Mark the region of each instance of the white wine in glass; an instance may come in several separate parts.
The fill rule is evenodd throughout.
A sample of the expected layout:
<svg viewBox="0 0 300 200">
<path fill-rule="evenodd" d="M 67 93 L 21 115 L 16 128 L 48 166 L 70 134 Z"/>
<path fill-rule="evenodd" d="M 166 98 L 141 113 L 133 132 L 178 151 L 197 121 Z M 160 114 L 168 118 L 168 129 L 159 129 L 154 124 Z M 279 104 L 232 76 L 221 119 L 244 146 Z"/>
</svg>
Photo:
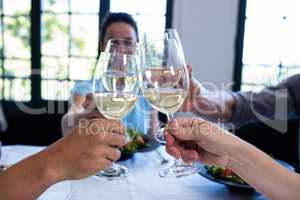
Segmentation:
<svg viewBox="0 0 300 200">
<path fill-rule="evenodd" d="M 164 38 L 158 40 L 148 41 L 144 41 L 143 62 L 143 93 L 145 97 L 152 106 L 155 109 L 167 115 L 168 120 L 172 120 L 174 115 L 180 108 L 184 102 L 188 94 L 189 88 L 189 78 L 181 44 L 176 30 L 172 29 L 167 31 Z M 199 169 L 197 165 L 189 164 L 179 160 L 176 160 L 174 164 L 170 167 L 159 172 L 160 177 L 178 177 L 190 175 L 197 173 Z M 156 135 L 157 141 L 164 142 L 163 132 L 159 131 Z"/>
<path fill-rule="evenodd" d="M 94 74 L 93 85 L 93 95 L 95 103 L 98 109 L 106 118 L 120 120 L 128 114 L 133 109 L 138 98 L 140 88 L 139 79 L 139 72 L 138 68 L 139 62 L 139 56 L 137 53 L 135 44 L 130 50 L 130 46 L 122 46 L 128 43 L 122 43 L 123 39 L 111 39 L 108 43 L 105 52 L 101 52 Z M 113 163 L 111 168 L 98 172 L 95 176 L 111 180 L 118 178 L 127 176 L 128 170 L 125 166 Z"/>
<path fill-rule="evenodd" d="M 172 114 L 176 112 L 181 106 L 185 99 L 186 95 L 186 91 L 183 89 L 146 89 L 144 92 L 144 96 L 155 109 L 158 110 L 163 113 L 168 113 Z"/>
</svg>

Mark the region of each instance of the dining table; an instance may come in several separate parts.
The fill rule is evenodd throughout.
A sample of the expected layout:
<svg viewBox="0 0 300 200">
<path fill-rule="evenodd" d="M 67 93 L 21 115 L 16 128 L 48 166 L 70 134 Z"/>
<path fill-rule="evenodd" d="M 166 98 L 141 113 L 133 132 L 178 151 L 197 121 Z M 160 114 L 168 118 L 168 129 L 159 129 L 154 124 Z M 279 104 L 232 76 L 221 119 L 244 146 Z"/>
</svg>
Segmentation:
<svg viewBox="0 0 300 200">
<path fill-rule="evenodd" d="M 148 152 L 135 153 L 131 158 L 120 162 L 129 169 L 128 177 L 115 180 L 109 180 L 98 178 L 93 176 L 80 180 L 64 181 L 51 186 L 37 199 L 42 200 L 130 200 L 154 200 L 158 199 L 163 200 L 217 200 L 221 199 L 240 200 L 248 199 L 255 200 L 261 200 L 267 198 L 257 192 L 236 192 L 228 189 L 226 186 L 207 179 L 198 174 L 177 178 L 162 178 L 158 176 L 158 171 L 173 164 L 173 158 L 166 153 L 163 145 L 156 149 Z M 44 149 L 45 147 L 38 146 L 16 145 L 2 146 L 2 154 L 1 163 L 9 166 L 27 157 Z M 31 186 L 24 186 L 25 189 Z"/>
</svg>

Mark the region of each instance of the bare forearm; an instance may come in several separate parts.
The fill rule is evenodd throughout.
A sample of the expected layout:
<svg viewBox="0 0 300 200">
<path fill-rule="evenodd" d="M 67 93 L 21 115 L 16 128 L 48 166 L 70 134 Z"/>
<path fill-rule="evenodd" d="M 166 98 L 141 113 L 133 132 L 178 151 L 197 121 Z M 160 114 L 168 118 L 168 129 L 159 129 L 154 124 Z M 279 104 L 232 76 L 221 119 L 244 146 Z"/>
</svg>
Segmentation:
<svg viewBox="0 0 300 200">
<path fill-rule="evenodd" d="M 299 190 L 300 182 L 300 177 L 297 173 L 290 172 L 284 168 L 266 154 L 249 144 L 243 142 L 240 147 L 232 152 L 231 160 L 228 167 L 236 173 L 248 183 L 253 186 L 256 190 L 262 193 L 271 199 L 299 199 L 300 194 Z"/>
<path fill-rule="evenodd" d="M 0 189 L 1 199 L 12 200 L 20 200 L 18 199 L 27 200 L 32 200 L 37 198 L 49 187 L 59 181 L 55 175 L 54 171 L 51 171 L 49 164 L 47 161 L 46 153 L 42 152 L 32 156 L 16 164 L 0 174 Z"/>
</svg>

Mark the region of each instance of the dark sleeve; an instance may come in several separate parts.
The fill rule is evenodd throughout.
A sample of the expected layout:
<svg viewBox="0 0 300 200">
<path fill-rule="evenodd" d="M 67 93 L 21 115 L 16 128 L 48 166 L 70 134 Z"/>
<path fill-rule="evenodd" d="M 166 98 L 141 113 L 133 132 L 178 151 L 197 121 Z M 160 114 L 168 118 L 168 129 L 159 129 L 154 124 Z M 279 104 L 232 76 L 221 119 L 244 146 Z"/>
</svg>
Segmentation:
<svg viewBox="0 0 300 200">
<path fill-rule="evenodd" d="M 1 105 L 0 103 L 0 131 L 2 132 L 6 131 L 7 127 L 7 124 L 5 116 Z"/>
<path fill-rule="evenodd" d="M 291 77 L 276 86 L 272 87 L 268 87 L 259 92 L 242 92 L 232 93 L 236 103 L 235 106 L 233 115 L 230 121 L 233 124 L 238 127 L 244 124 L 252 122 L 263 121 L 272 121 L 276 120 L 282 121 L 286 121 L 287 119 L 299 116 L 300 106 L 300 74 Z"/>
</svg>

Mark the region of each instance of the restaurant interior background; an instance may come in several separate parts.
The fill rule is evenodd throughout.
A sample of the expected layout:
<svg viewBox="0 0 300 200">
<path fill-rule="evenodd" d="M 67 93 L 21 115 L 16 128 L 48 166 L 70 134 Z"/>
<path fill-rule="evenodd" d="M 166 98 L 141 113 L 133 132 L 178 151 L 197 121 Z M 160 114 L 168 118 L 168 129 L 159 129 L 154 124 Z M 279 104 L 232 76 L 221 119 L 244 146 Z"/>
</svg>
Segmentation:
<svg viewBox="0 0 300 200">
<path fill-rule="evenodd" d="M 300 30 L 299 26 L 300 14 L 297 9 L 300 5 L 299 0 L 283 0 L 279 1 L 265 0 L 161 0 L 50 0 L 0 0 L 0 98 L 8 123 L 8 128 L 6 132 L 0 134 L 0 138 L 4 144 L 48 145 L 61 137 L 60 122 L 62 116 L 67 110 L 70 91 L 76 81 L 90 79 L 92 70 L 96 60 L 99 23 L 108 11 L 115 12 L 129 12 L 137 20 L 141 35 L 145 32 L 151 35 L 162 34 L 165 28 L 173 27 L 178 29 L 183 45 L 187 62 L 193 64 L 193 74 L 201 82 L 212 82 L 220 88 L 230 83 L 235 83 L 230 89 L 237 90 L 259 90 L 263 87 L 277 83 L 286 77 L 300 72 L 300 39 Z M 288 132 L 284 134 L 279 133 L 263 124 L 251 124 L 243 127 L 237 131 L 238 135 L 276 157 L 296 165 L 298 161 L 298 119 L 289 120 Z M 36 114 L 29 114 L 23 110 L 33 109 Z"/>
</svg>

